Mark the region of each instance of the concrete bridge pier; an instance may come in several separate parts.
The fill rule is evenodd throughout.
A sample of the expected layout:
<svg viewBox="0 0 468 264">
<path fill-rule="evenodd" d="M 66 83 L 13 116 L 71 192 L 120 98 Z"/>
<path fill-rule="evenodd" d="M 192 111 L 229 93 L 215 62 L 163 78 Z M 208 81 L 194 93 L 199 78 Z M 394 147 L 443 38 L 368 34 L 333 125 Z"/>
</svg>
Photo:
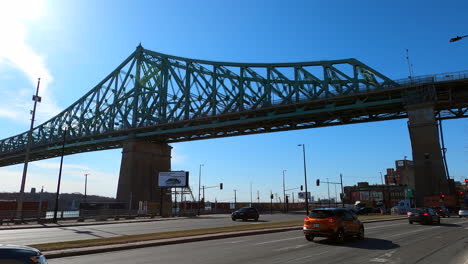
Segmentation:
<svg viewBox="0 0 468 264">
<path fill-rule="evenodd" d="M 439 139 L 439 134 L 437 122 L 434 113 L 434 105 L 429 104 L 420 104 L 408 106 L 407 110 L 409 118 L 408 127 L 411 141 L 415 175 L 415 198 L 417 206 L 423 206 L 424 200 L 424 196 L 437 195 L 443 193 L 447 194 L 449 189 L 448 184 L 447 177 L 443 161 Z"/>
<path fill-rule="evenodd" d="M 161 189 L 157 187 L 159 171 L 170 171 L 171 167 L 171 149 L 173 148 L 166 143 L 156 143 L 146 142 L 142 140 L 132 139 L 123 143 L 123 148 L 118 187 L 116 196 L 118 201 L 130 204 L 132 209 L 138 209 L 139 201 L 157 202 L 157 207 L 160 208 L 161 197 L 163 201 L 163 215 L 167 216 L 171 214 L 171 195 L 166 193 L 171 190 Z"/>
</svg>

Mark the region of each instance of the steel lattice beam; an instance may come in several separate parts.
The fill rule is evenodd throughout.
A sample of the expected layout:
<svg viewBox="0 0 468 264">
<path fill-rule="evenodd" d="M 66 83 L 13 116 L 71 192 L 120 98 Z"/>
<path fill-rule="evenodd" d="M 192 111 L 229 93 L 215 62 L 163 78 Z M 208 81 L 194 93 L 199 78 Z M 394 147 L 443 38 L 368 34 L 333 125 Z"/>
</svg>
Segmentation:
<svg viewBox="0 0 468 264">
<path fill-rule="evenodd" d="M 67 154 L 121 147 L 121 142 L 131 137 L 141 137 L 156 141 L 176 142 L 209 138 L 298 129 L 304 128 L 403 118 L 407 117 L 404 108 L 410 98 L 417 98 L 420 87 L 430 85 L 438 97 L 433 100 L 440 118 L 458 118 L 467 116 L 466 86 L 468 74 L 461 73 L 443 76 L 438 75 L 416 78 L 410 81 L 394 81 L 355 59 L 296 63 L 278 63 L 274 64 L 214 62 L 177 57 L 154 52 L 139 46 L 130 56 L 100 83 L 72 105 L 53 118 L 33 129 L 32 160 L 58 156 L 57 149 L 61 146 L 64 130 L 67 134 L 66 150 Z M 0 166 L 23 162 L 21 158 L 27 141 L 27 132 L 0 141 Z"/>
</svg>

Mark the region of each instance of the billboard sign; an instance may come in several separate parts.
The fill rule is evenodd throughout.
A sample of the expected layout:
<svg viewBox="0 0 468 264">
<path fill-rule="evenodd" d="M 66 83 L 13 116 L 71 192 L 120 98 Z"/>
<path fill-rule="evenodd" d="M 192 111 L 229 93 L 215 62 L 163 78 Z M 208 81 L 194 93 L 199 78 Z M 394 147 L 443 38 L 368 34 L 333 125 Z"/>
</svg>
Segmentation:
<svg viewBox="0 0 468 264">
<path fill-rule="evenodd" d="M 172 171 L 170 172 L 159 172 L 158 183 L 158 187 L 166 188 L 177 187 L 187 187 L 188 185 L 189 179 L 189 172 L 183 171 Z"/>
</svg>

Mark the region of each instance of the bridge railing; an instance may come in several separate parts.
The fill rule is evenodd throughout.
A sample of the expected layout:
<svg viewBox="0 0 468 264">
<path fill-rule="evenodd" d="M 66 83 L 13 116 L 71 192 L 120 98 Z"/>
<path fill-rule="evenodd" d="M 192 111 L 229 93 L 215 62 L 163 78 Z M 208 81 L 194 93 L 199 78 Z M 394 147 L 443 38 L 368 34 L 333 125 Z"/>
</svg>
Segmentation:
<svg viewBox="0 0 468 264">
<path fill-rule="evenodd" d="M 468 79 L 468 70 L 464 70 L 466 71 L 455 72 L 443 73 L 438 74 L 430 75 L 415 76 L 411 78 L 399 79 L 395 80 L 395 82 L 403 86 L 407 86 L 423 84 L 427 84 L 439 82 L 450 81 L 460 80 L 464 79 Z"/>
</svg>

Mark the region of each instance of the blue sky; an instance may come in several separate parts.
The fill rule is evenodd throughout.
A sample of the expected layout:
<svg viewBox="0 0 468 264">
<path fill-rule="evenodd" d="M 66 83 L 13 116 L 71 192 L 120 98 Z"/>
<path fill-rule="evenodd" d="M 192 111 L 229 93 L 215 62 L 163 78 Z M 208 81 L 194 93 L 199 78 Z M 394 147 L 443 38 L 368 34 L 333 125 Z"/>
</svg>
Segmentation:
<svg viewBox="0 0 468 264">
<path fill-rule="evenodd" d="M 145 48 L 163 53 L 198 59 L 240 62 L 288 62 L 356 58 L 393 79 L 407 78 L 408 72 L 405 50 L 409 49 L 415 75 L 419 75 L 468 70 L 468 39 L 453 43 L 447 42 L 451 37 L 468 34 L 467 1 L 241 1 L 71 1 L 0 1 L 0 95 L 3 102 L 0 106 L 0 137 L 4 138 L 26 131 L 29 126 L 29 111 L 32 107 L 31 96 L 34 92 L 37 76 L 42 78 L 41 90 L 42 102 L 38 108 L 37 124 L 46 121 L 81 97 L 113 70 L 141 43 Z M 238 200 L 250 201 L 250 181 L 255 194 L 259 190 L 261 200 L 267 201 L 270 190 L 277 194 L 282 192 L 282 170 L 286 170 L 286 188 L 294 188 L 303 183 L 302 152 L 297 144 L 306 143 L 309 189 L 314 196 L 326 197 L 326 186 L 317 187 L 313 184 L 316 178 L 337 181 L 343 172 L 345 184 L 353 184 L 358 181 L 380 182 L 379 172 L 394 166 L 394 160 L 412 157 L 406 120 L 391 121 L 188 142 L 174 144 L 172 169 L 189 170 L 192 176 L 191 183 L 196 190 L 199 164 L 203 163 L 202 174 L 203 184 L 216 185 L 223 181 L 225 190 L 210 189 L 206 191 L 207 200 L 227 201 L 233 199 L 233 189 L 238 189 Z M 65 156 L 62 188 L 63 192 L 84 192 L 84 173 L 90 173 L 88 191 L 92 194 L 115 196 L 121 156 L 121 149 Z M 443 121 L 450 174 L 458 179 L 468 175 L 468 119 Z M 30 163 L 26 189 L 44 186 L 46 191 L 55 191 L 59 158 Z M 0 168 L 0 191 L 19 191 L 22 165 Z"/>
</svg>

